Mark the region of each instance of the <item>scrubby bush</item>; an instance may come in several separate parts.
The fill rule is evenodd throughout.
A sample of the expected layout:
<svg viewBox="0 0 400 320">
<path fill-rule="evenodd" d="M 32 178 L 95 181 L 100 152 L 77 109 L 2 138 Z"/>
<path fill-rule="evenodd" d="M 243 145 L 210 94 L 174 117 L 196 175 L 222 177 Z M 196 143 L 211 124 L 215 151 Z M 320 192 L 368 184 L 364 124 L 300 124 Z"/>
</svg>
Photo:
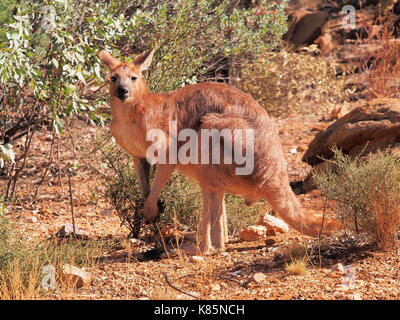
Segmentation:
<svg viewBox="0 0 400 320">
<path fill-rule="evenodd" d="M 156 49 L 155 61 L 148 73 L 150 89 L 165 91 L 175 89 L 185 84 L 207 79 L 215 79 L 218 68 L 227 69 L 235 60 L 240 60 L 263 48 L 269 48 L 276 45 L 286 28 L 284 9 L 286 0 L 266 1 L 210 1 L 206 0 L 166 1 L 143 0 L 134 2 L 127 0 L 63 0 L 25 0 L 17 1 L 7 0 L 2 6 L 8 15 L 0 14 L 0 40 L 0 103 L 3 104 L 0 125 L 0 145 L 8 143 L 8 147 L 12 146 L 13 140 L 25 135 L 30 128 L 49 127 L 60 133 L 65 125 L 65 120 L 76 114 L 98 123 L 105 119 L 97 107 L 104 104 L 105 97 L 83 89 L 88 81 L 95 79 L 103 80 L 98 55 L 100 49 L 106 48 L 118 56 L 131 56 L 151 47 Z M 220 67 L 222 62 L 229 65 Z"/>
<path fill-rule="evenodd" d="M 321 190 L 329 199 L 335 200 L 338 206 L 337 214 L 347 229 L 354 232 L 366 234 L 374 240 L 381 248 L 386 249 L 396 244 L 397 232 L 399 226 L 400 212 L 400 162 L 398 158 L 386 151 L 370 155 L 365 159 L 358 157 L 353 159 L 337 150 L 334 150 L 334 156 L 330 166 L 314 175 L 314 179 Z"/>
<path fill-rule="evenodd" d="M 307 52 L 299 53 L 282 50 L 275 52 L 263 52 L 256 61 L 242 65 L 240 78 L 237 81 L 237 85 L 256 99 L 267 111 L 276 116 L 291 114 L 321 114 L 338 104 L 343 104 L 347 99 L 344 80 L 337 77 L 336 72 L 337 64 L 322 57 L 314 56 Z"/>
</svg>

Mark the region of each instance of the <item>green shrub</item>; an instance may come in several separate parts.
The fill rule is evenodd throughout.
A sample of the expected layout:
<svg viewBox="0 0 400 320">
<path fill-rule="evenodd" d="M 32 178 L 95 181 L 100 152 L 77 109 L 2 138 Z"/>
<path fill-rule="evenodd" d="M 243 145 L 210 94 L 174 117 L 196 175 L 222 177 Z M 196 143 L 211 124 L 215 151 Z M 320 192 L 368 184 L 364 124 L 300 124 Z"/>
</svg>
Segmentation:
<svg viewBox="0 0 400 320">
<path fill-rule="evenodd" d="M 277 52 L 265 52 L 259 56 L 257 60 L 243 65 L 240 77 L 237 81 L 237 85 L 243 90 L 253 96 L 267 111 L 276 116 L 292 114 L 322 114 L 337 104 L 343 104 L 346 100 L 347 94 L 345 90 L 345 83 L 343 79 L 337 78 L 336 73 L 337 64 L 322 57 L 312 55 L 308 53 L 299 53 L 282 50 Z"/>
<path fill-rule="evenodd" d="M 275 46 L 285 31 L 286 25 L 284 11 L 286 0 L 243 2 L 197 0 L 177 1 L 164 1 L 144 0 L 133 2 L 129 0 L 63 0 L 25 0 L 17 1 L 8 0 L 3 4 L 8 16 L 0 15 L 0 37 L 6 38 L 0 46 L 0 94 L 4 95 L 0 127 L 0 146 L 12 138 L 2 136 L 7 130 L 17 137 L 21 132 L 10 128 L 20 128 L 20 123 L 14 114 L 22 114 L 32 127 L 45 127 L 51 122 L 58 133 L 62 132 L 66 120 L 75 115 L 79 115 L 91 121 L 102 122 L 105 116 L 96 108 L 105 102 L 104 90 L 98 90 L 98 94 L 83 94 L 86 81 L 96 79 L 103 80 L 98 55 L 101 49 L 106 48 L 118 56 L 132 56 L 152 46 L 156 48 L 154 63 L 148 73 L 150 89 L 161 91 L 168 91 L 186 84 L 208 79 L 210 73 L 220 61 L 234 61 L 248 57 L 258 50 Z M 8 15 L 16 9 L 13 18 Z"/>
<path fill-rule="evenodd" d="M 400 162 L 398 158 L 388 152 L 381 152 L 369 155 L 366 159 L 357 158 L 353 159 L 337 150 L 334 150 L 334 158 L 330 161 L 332 165 L 314 175 L 314 179 L 321 190 L 329 199 L 335 200 L 338 206 L 337 214 L 347 229 L 354 232 L 367 234 L 382 248 L 387 248 L 396 244 L 397 232 L 399 225 L 400 213 Z"/>
</svg>

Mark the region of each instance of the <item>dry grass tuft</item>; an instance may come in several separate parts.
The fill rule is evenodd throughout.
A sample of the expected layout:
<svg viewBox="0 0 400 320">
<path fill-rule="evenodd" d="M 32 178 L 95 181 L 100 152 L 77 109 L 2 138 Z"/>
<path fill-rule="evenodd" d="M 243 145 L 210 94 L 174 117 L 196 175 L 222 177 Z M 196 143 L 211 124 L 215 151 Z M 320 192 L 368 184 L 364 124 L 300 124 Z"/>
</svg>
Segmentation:
<svg viewBox="0 0 400 320">
<path fill-rule="evenodd" d="M 307 264 L 305 259 L 295 259 L 290 262 L 285 264 L 285 269 L 289 274 L 294 275 L 305 275 L 307 272 Z"/>
</svg>

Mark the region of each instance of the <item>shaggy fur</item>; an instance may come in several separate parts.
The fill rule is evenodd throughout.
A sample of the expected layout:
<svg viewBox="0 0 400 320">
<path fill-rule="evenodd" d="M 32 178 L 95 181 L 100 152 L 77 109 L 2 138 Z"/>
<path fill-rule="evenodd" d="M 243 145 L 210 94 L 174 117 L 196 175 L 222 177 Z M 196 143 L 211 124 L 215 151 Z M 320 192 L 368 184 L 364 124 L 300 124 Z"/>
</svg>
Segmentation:
<svg viewBox="0 0 400 320">
<path fill-rule="evenodd" d="M 268 114 L 251 96 L 229 85 L 218 83 L 203 83 L 187 86 L 168 93 L 149 93 L 141 72 L 149 67 L 154 51 L 144 52 L 135 59 L 133 63 L 125 63 L 118 60 L 103 50 L 100 54 L 100 58 L 108 66 L 112 80 L 110 87 L 112 114 L 111 130 L 119 145 L 135 158 L 135 166 L 139 176 L 143 197 L 145 197 L 144 216 L 145 222 L 150 222 L 158 218 L 157 199 L 162 188 L 166 184 L 175 168 L 197 181 L 202 189 L 203 211 L 200 224 L 199 245 L 200 253 L 207 254 L 224 250 L 225 244 L 228 240 L 224 196 L 226 192 L 243 196 L 249 204 L 253 203 L 261 199 L 266 199 L 277 213 L 291 226 L 302 233 L 314 236 L 318 235 L 322 218 L 304 214 L 294 194 L 290 188 L 284 156 L 278 135 L 277 127 Z M 149 164 L 145 161 L 146 151 L 152 142 L 145 141 L 148 130 L 158 128 L 169 134 L 169 124 L 171 120 L 177 121 L 178 132 L 183 129 L 190 128 L 198 132 L 202 129 L 253 129 L 255 133 L 254 148 L 254 170 L 252 174 L 240 176 L 235 174 L 236 165 L 218 164 L 157 164 L 155 180 L 151 188 L 149 180 Z M 337 225 L 335 221 L 325 221 L 325 233 L 330 233 Z M 121 100 L 117 95 L 120 87 L 127 88 L 127 96 Z M 254 145 L 247 145 L 251 149 Z"/>
</svg>

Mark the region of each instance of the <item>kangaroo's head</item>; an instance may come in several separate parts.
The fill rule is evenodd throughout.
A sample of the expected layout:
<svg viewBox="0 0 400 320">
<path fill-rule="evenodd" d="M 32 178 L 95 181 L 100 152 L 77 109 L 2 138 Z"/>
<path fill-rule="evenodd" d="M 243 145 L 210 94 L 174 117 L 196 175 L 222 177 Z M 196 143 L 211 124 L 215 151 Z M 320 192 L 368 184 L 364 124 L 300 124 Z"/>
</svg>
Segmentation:
<svg viewBox="0 0 400 320">
<path fill-rule="evenodd" d="M 142 73 L 149 68 L 154 54 L 154 49 L 146 51 L 136 57 L 133 62 L 122 62 L 105 50 L 102 50 L 99 55 L 100 59 L 105 63 L 109 70 L 110 90 L 111 96 L 117 98 L 122 102 L 131 103 L 139 100 L 142 95 L 147 92 L 147 87 Z"/>
</svg>

